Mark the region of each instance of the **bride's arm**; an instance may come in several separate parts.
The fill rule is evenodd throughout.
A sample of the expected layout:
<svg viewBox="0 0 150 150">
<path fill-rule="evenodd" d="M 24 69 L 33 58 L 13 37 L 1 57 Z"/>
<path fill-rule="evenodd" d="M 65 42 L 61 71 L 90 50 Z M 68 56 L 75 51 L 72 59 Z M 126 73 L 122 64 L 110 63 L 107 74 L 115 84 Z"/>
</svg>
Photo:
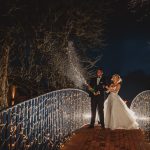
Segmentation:
<svg viewBox="0 0 150 150">
<path fill-rule="evenodd" d="M 113 84 L 112 84 L 109 86 L 104 87 L 107 89 L 107 92 L 111 92 L 115 90 L 115 86 L 114 88 Z"/>
<path fill-rule="evenodd" d="M 120 84 L 119 84 L 115 86 L 113 84 L 109 86 L 106 86 L 106 89 L 110 92 L 118 92 L 120 89 Z"/>
<path fill-rule="evenodd" d="M 121 85 L 119 84 L 117 84 L 115 89 L 114 92 L 119 92 L 119 91 L 121 87 Z"/>
</svg>

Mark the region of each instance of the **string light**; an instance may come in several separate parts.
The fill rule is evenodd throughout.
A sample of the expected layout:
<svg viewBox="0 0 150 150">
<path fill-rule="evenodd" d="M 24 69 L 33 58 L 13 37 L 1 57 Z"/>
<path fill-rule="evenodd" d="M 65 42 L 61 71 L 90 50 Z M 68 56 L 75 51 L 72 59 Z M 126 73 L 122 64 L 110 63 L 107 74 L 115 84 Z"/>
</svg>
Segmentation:
<svg viewBox="0 0 150 150">
<path fill-rule="evenodd" d="M 137 116 L 137 121 L 139 124 L 140 128 L 144 130 L 145 132 L 146 137 L 149 142 L 150 140 L 150 90 L 146 90 L 148 91 L 144 91 L 136 96 L 132 102 L 131 105 L 130 109 L 134 111 L 136 116 Z"/>
<path fill-rule="evenodd" d="M 22 149 L 33 149 L 40 150 L 41 146 L 47 148 L 59 149 L 60 146 L 63 146 L 64 141 L 70 139 L 66 136 L 72 135 L 73 131 L 74 131 L 86 124 L 90 122 L 90 118 L 85 116 L 90 113 L 90 99 L 87 93 L 83 91 L 76 89 L 63 89 L 65 90 L 54 91 L 30 100 L 21 103 L 1 112 L 0 113 L 1 118 L 0 122 L 0 126 L 3 126 L 0 132 L 1 144 L 2 142 L 0 149 L 5 150 L 9 145 L 9 148 Z M 3 134 L 6 133 L 8 134 Z"/>
</svg>

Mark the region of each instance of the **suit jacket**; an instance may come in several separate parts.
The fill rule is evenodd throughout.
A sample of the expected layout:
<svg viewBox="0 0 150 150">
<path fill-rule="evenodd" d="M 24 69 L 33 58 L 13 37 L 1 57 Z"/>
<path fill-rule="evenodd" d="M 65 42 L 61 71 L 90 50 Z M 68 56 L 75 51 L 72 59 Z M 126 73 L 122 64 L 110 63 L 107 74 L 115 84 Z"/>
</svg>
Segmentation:
<svg viewBox="0 0 150 150">
<path fill-rule="evenodd" d="M 106 86 L 106 82 L 105 77 L 101 76 L 103 77 L 100 79 L 99 85 L 97 85 L 97 77 L 91 79 L 90 84 L 90 85 L 94 90 L 95 92 L 100 91 L 100 95 L 97 96 L 101 96 L 104 97 L 104 93 L 106 89 L 103 87 Z M 91 92 L 89 92 L 89 96 L 91 97 L 95 97 L 95 95 Z"/>
</svg>

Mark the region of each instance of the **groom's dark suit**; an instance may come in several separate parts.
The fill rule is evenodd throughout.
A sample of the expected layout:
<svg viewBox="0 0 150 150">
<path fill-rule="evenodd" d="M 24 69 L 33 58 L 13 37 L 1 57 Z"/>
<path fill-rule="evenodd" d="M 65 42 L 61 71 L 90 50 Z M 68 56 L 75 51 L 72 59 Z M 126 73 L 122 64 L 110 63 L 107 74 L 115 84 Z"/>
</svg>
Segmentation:
<svg viewBox="0 0 150 150">
<path fill-rule="evenodd" d="M 89 92 L 91 93 L 89 94 L 91 98 L 91 126 L 94 126 L 95 123 L 96 111 L 98 108 L 98 113 L 100 122 L 102 127 L 104 127 L 104 114 L 103 110 L 104 106 L 104 96 L 105 92 L 104 94 L 105 89 L 104 87 L 106 84 L 105 78 L 103 77 L 102 77 L 99 79 L 98 80 L 96 76 L 95 78 L 91 79 L 90 85 L 94 90 L 95 92 L 100 91 L 100 94 L 98 95 L 94 95 L 93 92 Z M 99 84 L 98 82 L 99 80 Z"/>
</svg>

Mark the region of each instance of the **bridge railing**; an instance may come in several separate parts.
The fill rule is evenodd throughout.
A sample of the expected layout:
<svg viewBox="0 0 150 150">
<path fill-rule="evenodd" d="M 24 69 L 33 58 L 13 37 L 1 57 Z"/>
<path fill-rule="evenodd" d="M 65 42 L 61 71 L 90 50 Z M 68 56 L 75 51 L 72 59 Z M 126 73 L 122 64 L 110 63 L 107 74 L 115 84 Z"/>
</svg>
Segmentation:
<svg viewBox="0 0 150 150">
<path fill-rule="evenodd" d="M 145 138 L 149 143 L 150 141 L 150 90 L 145 90 L 147 91 L 144 91 L 138 94 L 133 100 L 131 104 L 131 107 L 130 108 L 134 111 L 136 116 L 137 116 L 137 122 L 139 123 L 139 127 L 145 132 L 144 136 L 145 134 Z"/>
<path fill-rule="evenodd" d="M 66 89 L 62 90 L 51 92 L 29 100 L 16 105 L 11 108 L 4 110 L 0 112 L 0 150 L 15 149 L 37 149 L 35 150 L 42 149 L 58 149 L 61 142 L 63 142 L 68 135 L 72 134 L 72 132 L 80 128 L 85 124 L 89 123 L 89 117 L 86 116 L 90 113 L 90 99 L 87 93 L 83 91 L 76 89 Z"/>
</svg>

